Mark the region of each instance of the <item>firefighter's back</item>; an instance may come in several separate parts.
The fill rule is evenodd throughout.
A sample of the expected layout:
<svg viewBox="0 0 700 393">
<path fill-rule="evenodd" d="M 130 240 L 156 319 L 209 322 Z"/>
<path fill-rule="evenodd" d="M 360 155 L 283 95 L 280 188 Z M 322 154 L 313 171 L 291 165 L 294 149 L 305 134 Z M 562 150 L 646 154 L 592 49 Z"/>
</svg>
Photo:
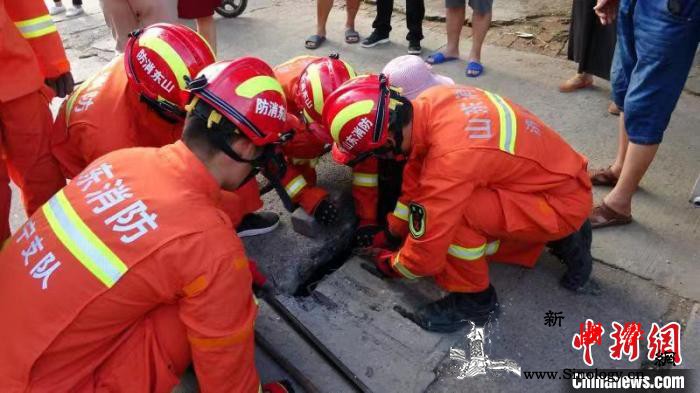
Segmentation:
<svg viewBox="0 0 700 393">
<path fill-rule="evenodd" d="M 203 165 L 182 142 L 159 149 L 140 148 L 117 151 L 98 159 L 31 217 L 0 254 L 0 311 L 5 322 L 0 327 L 0 385 L 3 391 L 73 391 L 91 376 L 103 361 L 110 356 L 145 314 L 162 304 L 176 304 L 187 284 L 202 276 L 213 277 L 219 267 L 212 262 L 222 255 L 242 251 L 242 246 L 232 232 L 229 220 L 217 207 L 219 187 Z"/>
</svg>

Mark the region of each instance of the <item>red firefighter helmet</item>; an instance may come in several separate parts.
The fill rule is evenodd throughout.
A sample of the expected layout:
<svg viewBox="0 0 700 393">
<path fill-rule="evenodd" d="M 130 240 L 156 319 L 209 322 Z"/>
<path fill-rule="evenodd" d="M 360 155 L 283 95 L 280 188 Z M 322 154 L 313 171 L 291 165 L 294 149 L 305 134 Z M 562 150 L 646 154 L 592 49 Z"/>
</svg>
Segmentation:
<svg viewBox="0 0 700 393">
<path fill-rule="evenodd" d="M 190 28 L 175 24 L 159 23 L 131 33 L 125 49 L 125 66 L 128 79 L 140 95 L 163 110 L 173 112 L 180 116 L 184 116 L 184 108 L 188 99 L 188 93 L 186 89 L 186 81 L 194 77 L 205 67 L 215 61 L 215 56 L 211 48 L 204 38 Z"/>
<path fill-rule="evenodd" d="M 244 57 L 238 59 L 218 62 L 204 68 L 195 80 L 191 81 L 188 86 L 194 96 L 204 101 L 217 112 L 231 122 L 258 147 L 277 142 L 285 137 L 287 112 L 286 101 L 281 85 L 275 78 L 272 68 L 262 60 L 254 57 Z"/>
<path fill-rule="evenodd" d="M 336 89 L 344 83 L 357 76 L 354 70 L 348 63 L 339 59 L 338 54 L 334 53 L 327 57 L 320 58 L 308 64 L 300 76 L 294 99 L 297 106 L 303 110 L 304 116 L 309 123 L 321 121 L 322 113 L 325 99 Z"/>
<path fill-rule="evenodd" d="M 328 129 L 334 142 L 332 152 L 333 157 L 338 163 L 346 164 L 353 160 L 385 146 L 389 136 L 390 105 L 392 106 L 392 95 L 388 80 L 384 75 L 363 75 L 348 81 L 332 93 L 326 100 L 323 112 L 322 121 Z"/>
</svg>

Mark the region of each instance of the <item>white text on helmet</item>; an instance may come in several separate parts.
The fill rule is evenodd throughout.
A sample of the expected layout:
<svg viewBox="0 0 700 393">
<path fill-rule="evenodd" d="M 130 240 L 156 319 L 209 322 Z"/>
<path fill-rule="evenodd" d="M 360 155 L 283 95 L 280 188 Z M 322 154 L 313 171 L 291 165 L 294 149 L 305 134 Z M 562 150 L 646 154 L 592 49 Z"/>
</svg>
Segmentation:
<svg viewBox="0 0 700 393">
<path fill-rule="evenodd" d="M 256 106 L 255 113 L 260 114 L 280 120 L 286 121 L 286 109 L 283 105 L 279 105 L 278 103 L 268 101 L 267 99 L 261 98 L 256 98 Z"/>
<path fill-rule="evenodd" d="M 175 86 L 174 82 L 165 77 L 165 76 L 160 70 L 156 68 L 155 64 L 149 59 L 147 54 L 143 48 L 137 53 L 137 60 L 142 67 L 142 68 L 149 77 L 168 93 L 172 92 Z"/>
<path fill-rule="evenodd" d="M 355 147 L 360 140 L 366 135 L 373 126 L 373 122 L 366 117 L 363 117 L 354 128 L 353 130 L 343 142 L 341 146 L 347 150 L 350 150 Z"/>
<path fill-rule="evenodd" d="M 300 87 L 303 101 L 306 108 L 312 108 L 313 106 L 306 84 L 301 84 L 301 86 Z"/>
</svg>

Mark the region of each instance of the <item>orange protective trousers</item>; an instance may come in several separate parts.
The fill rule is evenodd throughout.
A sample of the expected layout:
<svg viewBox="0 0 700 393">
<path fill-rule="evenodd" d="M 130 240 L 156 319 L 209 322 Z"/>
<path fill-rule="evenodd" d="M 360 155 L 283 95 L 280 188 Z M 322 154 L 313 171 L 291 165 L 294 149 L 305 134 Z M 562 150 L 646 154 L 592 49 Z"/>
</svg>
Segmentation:
<svg viewBox="0 0 700 393">
<path fill-rule="evenodd" d="M 0 165 L 0 242 L 10 236 L 9 217 L 11 198 L 9 183 L 11 179 L 21 190 L 23 203 L 28 217 L 52 196 L 55 190 L 61 189 L 65 184 L 65 180 L 56 161 L 50 153 L 49 136 L 53 121 L 49 106 L 48 94 L 40 90 L 7 102 L 0 102 L 0 149 L 3 153 Z"/>
<path fill-rule="evenodd" d="M 590 193 L 574 191 L 583 187 L 577 179 L 572 179 L 556 191 L 545 196 L 485 188 L 476 189 L 468 199 L 462 221 L 452 240 L 453 245 L 470 249 L 486 245 L 482 256 L 473 260 L 460 259 L 448 253 L 444 270 L 435 276 L 436 284 L 451 292 L 479 292 L 488 288 L 490 282 L 488 265 L 490 261 L 533 267 L 543 250 L 547 242 L 564 238 L 580 228 L 571 225 L 572 222 L 583 223 L 590 209 L 591 199 Z M 539 198 L 543 201 L 557 199 L 568 204 L 571 209 L 565 212 L 557 212 L 549 208 L 547 202 L 540 205 L 548 211 L 536 212 L 531 211 L 519 217 L 516 211 L 505 209 L 502 202 L 504 198 L 520 202 L 533 201 Z M 553 232 L 539 225 L 535 217 L 539 214 L 556 215 L 558 230 Z M 507 230 L 507 220 L 516 220 L 523 223 L 518 231 Z M 506 219 L 504 210 L 509 210 L 509 215 Z"/>
<path fill-rule="evenodd" d="M 92 377 L 74 391 L 79 392 L 107 391 L 112 392 L 158 392 L 169 393 L 178 382 L 181 376 L 192 361 L 192 357 L 185 327 L 178 317 L 178 305 L 166 305 L 155 308 L 131 328 L 130 334 L 114 353 L 96 370 Z"/>
</svg>

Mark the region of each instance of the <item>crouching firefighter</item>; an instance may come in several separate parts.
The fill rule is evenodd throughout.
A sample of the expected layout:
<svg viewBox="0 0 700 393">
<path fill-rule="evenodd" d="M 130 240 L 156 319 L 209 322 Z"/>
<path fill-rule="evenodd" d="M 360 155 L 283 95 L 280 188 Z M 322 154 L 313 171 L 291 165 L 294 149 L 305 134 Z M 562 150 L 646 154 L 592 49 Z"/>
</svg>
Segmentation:
<svg viewBox="0 0 700 393">
<path fill-rule="evenodd" d="M 66 178 L 72 179 L 94 160 L 112 151 L 132 147 L 160 147 L 177 141 L 181 137 L 186 113 L 184 107 L 188 101 L 189 93 L 186 89 L 186 79 L 194 77 L 206 66 L 215 62 L 215 56 L 206 41 L 194 31 L 183 25 L 159 23 L 131 33 L 124 54 L 117 55 L 112 61 L 82 84 L 62 105 L 53 127 L 51 150 Z M 266 212 L 252 213 L 262 207 L 261 201 L 247 197 L 251 195 L 258 196 L 258 186 L 253 180 L 232 193 L 223 193 L 222 208 L 230 215 L 233 225 L 238 227 L 239 236 L 263 233 L 274 228 L 278 220 L 276 215 Z"/>
<path fill-rule="evenodd" d="M 256 101 L 263 100 L 285 108 L 284 97 L 270 67 L 259 59 L 249 57 L 209 65 L 188 85 L 194 97 L 190 104 L 181 141 L 159 148 L 127 148 L 99 157 L 27 220 L 0 254 L 0 309 L 5 318 L 0 327 L 0 382 L 3 392 L 62 391 L 170 392 L 188 365 L 192 362 L 202 391 L 259 392 L 260 383 L 254 362 L 253 327 L 257 309 L 247 257 L 227 215 L 220 208 L 221 189 L 233 191 L 246 182 L 257 167 L 263 167 L 267 152 L 282 138 L 286 120 L 256 112 Z M 285 392 L 279 383 L 263 390 Z"/>
<path fill-rule="evenodd" d="M 496 293 L 489 280 L 488 264 L 491 260 L 533 266 L 547 243 L 568 268 L 560 283 L 568 289 L 576 290 L 588 280 L 591 270 L 591 225 L 586 219 L 591 207 L 591 185 L 586 174 L 587 160 L 573 149 L 554 131 L 525 109 L 498 95 L 475 88 L 457 85 L 431 87 L 411 102 L 392 89 L 385 75 L 358 77 L 340 87 L 326 101 L 323 118 L 335 142 L 336 156 L 345 155 L 347 160 L 361 160 L 370 156 L 388 157 L 407 156 L 401 198 L 397 206 L 405 220 L 392 220 L 389 227 L 392 237 L 407 237 L 398 251 L 379 251 L 375 258 L 378 269 L 387 276 L 410 279 L 431 276 L 449 295 L 407 315 L 426 330 L 450 333 L 466 325 L 468 321 L 483 322 L 497 309 Z"/>
<path fill-rule="evenodd" d="M 391 248 L 396 246 L 396 242 L 400 240 L 389 235 L 386 230 L 387 224 L 396 218 L 389 212 L 400 213 L 395 208 L 402 187 L 403 173 L 406 156 L 383 159 L 375 156 L 357 162 L 354 166 L 363 168 L 365 172 L 370 168 L 376 167 L 377 177 L 377 184 L 367 184 L 363 187 L 353 186 L 353 195 L 355 199 L 357 215 L 360 223 L 355 233 L 354 244 L 357 248 Z M 429 65 L 419 57 L 412 55 L 404 55 L 393 59 L 386 64 L 382 71 L 391 81 L 393 87 L 400 89 L 401 95 L 410 100 L 414 99 L 425 90 L 436 85 L 454 85 L 454 81 L 448 77 L 434 73 Z M 340 161 L 352 158 L 342 153 L 334 155 Z"/>
<path fill-rule="evenodd" d="M 298 205 L 321 224 L 330 225 L 336 221 L 338 214 L 337 208 L 330 198 L 327 191 L 316 185 L 317 177 L 315 168 L 321 156 L 328 152 L 332 142 L 327 131 L 320 123 L 324 100 L 339 86 L 356 75 L 352 67 L 347 63 L 339 59 L 338 54 L 332 54 L 328 57 L 298 56 L 273 68 L 275 75 L 281 84 L 287 100 L 287 125 L 294 135 L 278 149 L 276 160 L 270 160 L 271 165 L 262 172 L 266 176 L 272 174 L 279 182 L 272 181 L 287 209 L 291 211 Z M 267 107 L 262 109 L 276 112 L 273 108 Z"/>
</svg>

